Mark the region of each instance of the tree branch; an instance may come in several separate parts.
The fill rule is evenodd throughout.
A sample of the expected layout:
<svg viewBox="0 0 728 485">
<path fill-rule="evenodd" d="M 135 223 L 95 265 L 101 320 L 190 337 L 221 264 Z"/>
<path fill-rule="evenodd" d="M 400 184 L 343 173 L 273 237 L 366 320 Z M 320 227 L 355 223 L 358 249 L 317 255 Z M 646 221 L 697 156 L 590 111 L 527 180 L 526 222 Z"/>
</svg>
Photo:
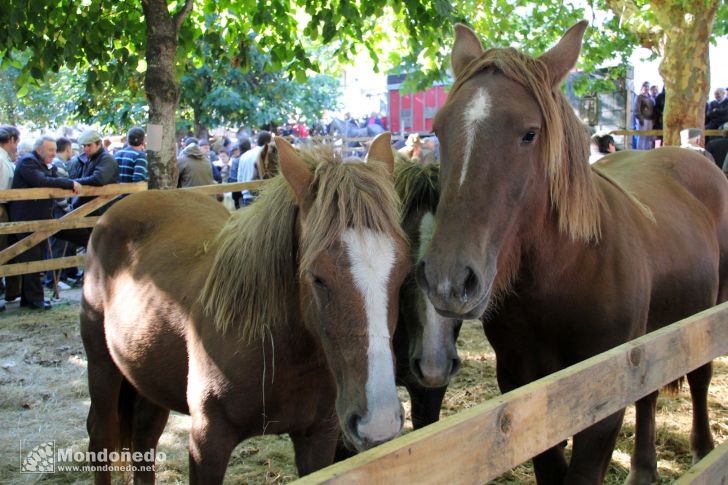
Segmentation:
<svg viewBox="0 0 728 485">
<path fill-rule="evenodd" d="M 634 0 L 606 0 L 606 4 L 617 16 L 620 22 L 620 26 L 626 29 L 638 38 L 640 45 L 645 48 L 650 49 L 659 54 L 664 50 L 663 42 L 664 32 L 660 26 L 651 26 L 642 22 L 642 15 Z"/>
<path fill-rule="evenodd" d="M 173 16 L 173 20 L 176 32 L 179 33 L 182 24 L 192 9 L 194 0 L 186 0 L 184 5 L 182 9 Z"/>
</svg>

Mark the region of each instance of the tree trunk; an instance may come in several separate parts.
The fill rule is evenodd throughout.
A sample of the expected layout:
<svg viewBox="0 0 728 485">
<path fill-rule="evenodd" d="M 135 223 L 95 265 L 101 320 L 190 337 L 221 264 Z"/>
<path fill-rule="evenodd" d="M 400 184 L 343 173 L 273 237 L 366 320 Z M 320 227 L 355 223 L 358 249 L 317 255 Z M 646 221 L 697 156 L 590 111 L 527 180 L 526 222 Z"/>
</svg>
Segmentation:
<svg viewBox="0 0 728 485">
<path fill-rule="evenodd" d="M 194 117 L 194 127 L 195 137 L 202 141 L 205 140 L 209 141 L 209 131 L 207 126 L 200 121 L 201 115 L 200 111 L 197 109 L 193 109 Z"/>
<path fill-rule="evenodd" d="M 149 106 L 149 125 L 161 125 L 162 129 L 161 151 L 148 151 L 149 169 L 149 188 L 168 188 L 175 187 L 177 178 L 175 125 L 176 121 L 176 112 L 179 99 L 179 89 L 175 69 L 176 52 L 178 44 L 179 28 L 191 9 L 193 0 L 187 0 L 183 9 L 173 15 L 168 12 L 167 0 L 142 0 L 147 29 L 146 50 L 147 69 L 145 80 L 145 90 Z"/>
<path fill-rule="evenodd" d="M 663 117 L 664 145 L 680 145 L 680 130 L 687 128 L 704 128 L 705 107 L 710 88 L 710 75 L 709 42 L 713 23 L 719 0 L 711 0 L 704 2 L 690 2 L 688 9 L 682 2 L 670 1 L 652 1 L 654 13 L 664 30 L 664 55 L 659 67 L 659 71 L 665 83 L 666 95 L 666 103 Z"/>
</svg>

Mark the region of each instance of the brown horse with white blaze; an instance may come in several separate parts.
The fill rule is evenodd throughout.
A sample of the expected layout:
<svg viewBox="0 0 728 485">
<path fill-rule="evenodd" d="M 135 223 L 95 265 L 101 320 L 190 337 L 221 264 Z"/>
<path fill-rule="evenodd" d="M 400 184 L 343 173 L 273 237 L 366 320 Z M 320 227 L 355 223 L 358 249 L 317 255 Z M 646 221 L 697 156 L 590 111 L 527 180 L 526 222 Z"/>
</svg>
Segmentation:
<svg viewBox="0 0 728 485">
<path fill-rule="evenodd" d="M 445 106 L 438 113 L 433 127 L 441 141 L 442 189 L 432 241 L 418 268 L 418 280 L 439 313 L 456 318 L 481 318 L 486 334 L 496 353 L 498 385 L 506 392 L 728 299 L 728 183 L 715 165 L 691 151 L 670 147 L 646 152 L 618 152 L 589 167 L 589 135 L 558 88 L 578 58 L 586 22 L 579 23 L 566 32 L 558 44 L 537 59 L 508 48 L 484 50 L 475 33 L 459 24 L 451 60 L 457 79 Z M 533 458 L 538 484 L 601 484 L 622 422 L 623 410 L 574 436 L 572 459 L 568 464 L 559 445 Z M 655 410 L 657 391 L 646 389 L 649 394 L 636 404 L 636 440 L 628 483 L 649 484 L 656 475 Z M 693 405 L 693 426 L 690 439 L 694 460 L 699 460 L 713 448 L 707 409 L 707 393 L 712 371 L 710 363 L 687 374 Z"/>
<path fill-rule="evenodd" d="M 91 404 L 88 420 L 91 452 L 129 447 L 132 452 L 154 450 L 171 410 L 192 415 L 189 445 L 190 483 L 222 483 L 232 448 L 252 435 L 288 433 L 292 437 L 299 474 L 306 474 L 332 463 L 339 431 L 354 448 L 363 450 L 399 435 L 404 419 L 395 386 L 392 336 L 397 321 L 399 288 L 410 268 L 407 243 L 399 225 L 399 204 L 392 181 L 393 161 L 387 133 L 372 143 L 367 164 L 355 159 L 344 163 L 329 149 L 296 152 L 285 140 L 277 140 L 281 176 L 271 181 L 253 205 L 230 216 L 222 206 L 206 196 L 168 191 L 151 191 L 126 198 L 106 213 L 95 228 L 89 245 L 81 314 L 81 332 L 87 355 Z M 154 472 L 135 472 L 135 482 L 154 482 Z M 111 483 L 109 472 L 96 472 L 96 483 Z"/>
</svg>

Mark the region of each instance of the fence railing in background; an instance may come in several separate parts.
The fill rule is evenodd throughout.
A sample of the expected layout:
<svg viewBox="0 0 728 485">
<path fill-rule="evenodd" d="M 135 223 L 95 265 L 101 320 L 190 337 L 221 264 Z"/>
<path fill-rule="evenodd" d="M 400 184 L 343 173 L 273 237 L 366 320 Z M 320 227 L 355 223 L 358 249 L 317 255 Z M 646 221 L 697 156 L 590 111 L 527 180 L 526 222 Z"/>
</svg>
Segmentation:
<svg viewBox="0 0 728 485">
<path fill-rule="evenodd" d="M 87 216 L 121 195 L 147 191 L 147 182 L 131 184 L 112 184 L 99 187 L 83 186 L 81 194 L 76 194 L 69 190 L 44 188 L 0 190 L 0 200 L 11 201 L 43 199 L 57 199 L 80 196 L 93 196 L 97 197 L 58 219 L 0 223 L 0 234 L 31 234 L 0 251 L 0 277 L 54 270 L 72 267 L 83 267 L 85 259 L 84 255 L 71 256 L 21 263 L 9 263 L 10 260 L 62 230 L 94 227 L 100 217 Z M 208 194 L 214 194 L 259 188 L 265 181 L 256 181 L 243 183 L 219 184 L 182 189 Z"/>
<path fill-rule="evenodd" d="M 619 136 L 663 136 L 663 130 L 635 130 L 619 129 L 610 131 L 609 134 Z M 720 136 L 720 137 L 728 135 L 728 130 L 709 129 L 703 131 L 704 136 Z"/>
</svg>

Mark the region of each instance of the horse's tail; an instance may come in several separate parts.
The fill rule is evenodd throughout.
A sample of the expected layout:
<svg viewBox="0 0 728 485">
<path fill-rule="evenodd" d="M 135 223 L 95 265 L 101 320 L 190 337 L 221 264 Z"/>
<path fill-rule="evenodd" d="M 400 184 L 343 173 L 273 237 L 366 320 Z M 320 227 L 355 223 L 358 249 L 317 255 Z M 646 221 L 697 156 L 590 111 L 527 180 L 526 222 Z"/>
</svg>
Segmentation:
<svg viewBox="0 0 728 485">
<path fill-rule="evenodd" d="M 118 451 L 125 449 L 131 450 L 133 429 L 134 413 L 135 404 L 137 393 L 136 389 L 124 378 L 122 382 L 118 400 L 118 432 L 119 439 L 116 446 Z"/>
<path fill-rule="evenodd" d="M 680 391 L 685 380 L 685 376 L 682 376 L 674 381 L 665 385 L 662 389 L 666 394 L 672 396 L 676 396 Z"/>
</svg>

